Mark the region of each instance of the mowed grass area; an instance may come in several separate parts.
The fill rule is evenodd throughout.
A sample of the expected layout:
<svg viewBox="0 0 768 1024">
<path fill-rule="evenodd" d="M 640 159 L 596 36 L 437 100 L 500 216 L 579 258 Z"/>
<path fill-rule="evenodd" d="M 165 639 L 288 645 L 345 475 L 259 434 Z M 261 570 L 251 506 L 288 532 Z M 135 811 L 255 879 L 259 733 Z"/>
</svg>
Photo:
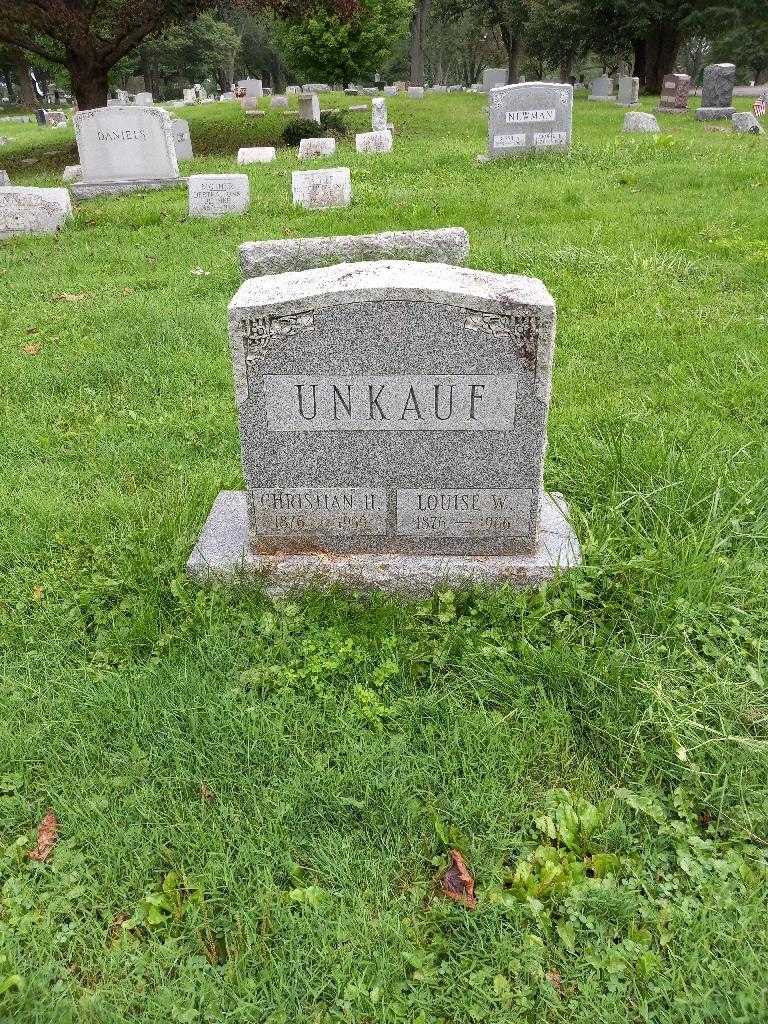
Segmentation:
<svg viewBox="0 0 768 1024">
<path fill-rule="evenodd" d="M 572 153 L 476 165 L 485 144 L 484 97 L 455 95 L 388 101 L 397 134 L 391 157 L 358 157 L 349 141 L 323 166 L 350 165 L 355 199 L 348 210 L 296 212 L 289 199 L 293 152 L 249 169 L 253 203 L 248 215 L 212 222 L 187 220 L 184 190 L 82 203 L 61 235 L 0 243 L 2 459 L 0 802 L 0 1019 L 26 1024 L 420 1022 L 755 1022 L 768 1019 L 767 832 L 768 442 L 768 140 L 666 116 L 661 138 L 619 135 L 622 109 L 577 100 Z M 472 267 L 541 277 L 557 300 L 558 332 L 545 484 L 568 496 L 587 565 L 539 592 L 446 592 L 417 603 L 335 594 L 271 601 L 258 590 L 199 589 L 186 581 L 183 566 L 219 489 L 242 486 L 225 310 L 240 281 L 235 249 L 242 240 L 451 225 L 469 229 Z M 218 151 L 182 167 L 185 172 L 235 170 L 235 146 L 270 141 L 280 115 L 246 122 L 234 104 L 187 110 L 195 146 Z M 0 158 L 17 182 L 55 185 L 72 133 L 10 125 Z M 441 896 L 437 877 L 455 846 L 476 874 L 478 908 L 471 912 Z M 47 808 L 60 818 L 60 843 L 47 864 L 26 859 Z M 49 146 L 47 164 L 21 164 Z"/>
</svg>

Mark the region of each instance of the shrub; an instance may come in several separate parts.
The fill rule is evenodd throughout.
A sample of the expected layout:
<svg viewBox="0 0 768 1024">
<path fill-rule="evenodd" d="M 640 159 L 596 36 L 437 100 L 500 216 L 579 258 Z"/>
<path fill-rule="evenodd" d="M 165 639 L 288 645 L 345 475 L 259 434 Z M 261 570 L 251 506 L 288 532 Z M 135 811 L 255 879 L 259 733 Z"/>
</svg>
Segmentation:
<svg viewBox="0 0 768 1024">
<path fill-rule="evenodd" d="M 286 145 L 295 146 L 303 139 L 310 138 L 334 136 L 338 138 L 344 137 L 347 133 L 347 125 L 342 115 L 331 112 L 321 113 L 321 120 L 319 125 L 314 120 L 296 119 L 289 121 L 282 133 L 282 140 Z"/>
</svg>

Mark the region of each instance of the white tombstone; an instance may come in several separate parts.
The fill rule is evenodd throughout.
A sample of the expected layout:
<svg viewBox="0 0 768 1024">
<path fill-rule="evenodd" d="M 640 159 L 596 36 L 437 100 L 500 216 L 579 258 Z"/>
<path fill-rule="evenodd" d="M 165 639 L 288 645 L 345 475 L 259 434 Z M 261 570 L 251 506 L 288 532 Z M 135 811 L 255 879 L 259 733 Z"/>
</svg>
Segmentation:
<svg viewBox="0 0 768 1024">
<path fill-rule="evenodd" d="M 383 89 L 384 96 L 391 97 L 396 96 L 398 91 L 394 85 L 385 85 Z"/>
<path fill-rule="evenodd" d="M 75 133 L 83 174 L 83 180 L 73 186 L 73 193 L 80 198 L 130 191 L 145 188 L 155 189 L 178 185 L 180 181 L 173 136 L 172 119 L 167 110 L 152 106 L 124 106 L 84 110 L 74 115 Z"/>
<path fill-rule="evenodd" d="M 287 85 L 285 91 L 287 95 L 297 95 L 301 94 L 302 90 L 301 86 L 297 85 Z"/>
<path fill-rule="evenodd" d="M 364 154 L 372 154 L 388 153 L 392 151 L 393 145 L 393 138 L 392 133 L 387 129 L 363 133 L 359 133 L 355 135 L 356 145 L 356 152 Z"/>
<path fill-rule="evenodd" d="M 188 187 L 188 208 L 190 217 L 212 218 L 232 214 L 242 214 L 248 210 L 250 202 L 249 180 L 247 174 L 197 174 L 189 176 Z"/>
<path fill-rule="evenodd" d="M 249 78 L 238 81 L 238 90 L 245 90 L 245 97 L 252 98 L 261 99 L 263 95 L 263 85 L 261 79 Z"/>
<path fill-rule="evenodd" d="M 153 105 L 153 97 L 152 93 L 148 92 L 141 92 L 136 94 L 134 100 L 134 104 L 139 105 Z"/>
<path fill-rule="evenodd" d="M 300 141 L 298 152 L 298 156 L 299 160 L 303 160 L 334 155 L 336 151 L 336 140 L 333 138 L 305 138 Z"/>
<path fill-rule="evenodd" d="M 52 234 L 58 231 L 72 214 L 72 207 L 69 191 L 65 188 L 48 188 L 26 187 L 8 185 L 0 188 L 0 240 L 19 235 L 36 234 Z"/>
<path fill-rule="evenodd" d="M 183 88 L 183 103 L 186 105 L 190 105 L 196 103 L 196 96 L 194 88 Z"/>
<path fill-rule="evenodd" d="M 4 187 L 10 185 L 10 179 L 7 170 L 3 169 L 0 169 L 0 187 Z"/>
<path fill-rule="evenodd" d="M 79 181 L 82 177 L 82 169 L 80 165 L 70 165 L 66 166 L 62 174 L 62 181 L 67 184 L 72 182 Z"/>
<path fill-rule="evenodd" d="M 188 160 L 193 158 L 193 154 L 189 124 L 185 119 L 175 118 L 172 121 L 172 127 L 173 139 L 177 160 Z"/>
<path fill-rule="evenodd" d="M 386 102 L 384 98 L 378 97 L 371 100 L 372 124 L 372 131 L 386 130 L 388 122 Z"/>
<path fill-rule="evenodd" d="M 271 109 L 288 109 L 288 100 L 286 95 L 273 95 L 270 99 L 270 105 Z"/>
<path fill-rule="evenodd" d="M 267 163 L 276 160 L 276 152 L 275 147 L 251 147 L 238 149 L 237 162 L 240 165 L 255 163 Z"/>
<path fill-rule="evenodd" d="M 412 99 L 424 99 L 424 88 L 420 86 L 409 86 L 407 92 L 408 97 Z"/>
<path fill-rule="evenodd" d="M 314 93 L 302 93 L 298 98 L 298 117 L 305 120 L 313 120 L 319 124 L 320 122 L 320 108 L 318 96 Z"/>
<path fill-rule="evenodd" d="M 345 207 L 349 205 L 352 196 L 350 171 L 347 167 L 321 170 L 292 172 L 292 194 L 294 204 L 312 210 L 333 207 Z"/>
<path fill-rule="evenodd" d="M 229 91 L 222 93 L 220 97 L 220 102 L 231 101 L 235 98 L 233 92 Z"/>
</svg>

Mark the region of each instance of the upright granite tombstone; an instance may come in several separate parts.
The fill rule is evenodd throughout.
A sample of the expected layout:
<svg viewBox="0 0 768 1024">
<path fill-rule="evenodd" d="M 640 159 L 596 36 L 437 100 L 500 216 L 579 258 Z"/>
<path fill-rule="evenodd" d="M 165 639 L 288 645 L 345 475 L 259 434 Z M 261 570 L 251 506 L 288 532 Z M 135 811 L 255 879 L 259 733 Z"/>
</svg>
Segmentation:
<svg viewBox="0 0 768 1024">
<path fill-rule="evenodd" d="M 72 186 L 72 193 L 79 198 L 149 189 L 173 187 L 183 183 L 179 175 L 171 116 L 163 108 L 149 106 L 124 106 L 84 110 L 74 115 L 75 133 L 84 179 Z"/>
<path fill-rule="evenodd" d="M 590 84 L 590 89 L 589 100 L 608 102 L 616 101 L 616 97 L 613 93 L 613 81 L 610 76 L 604 75 L 593 80 Z"/>
<path fill-rule="evenodd" d="M 388 123 L 388 117 L 387 113 L 386 100 L 380 96 L 371 100 L 372 126 L 372 131 L 386 130 Z"/>
<path fill-rule="evenodd" d="M 177 160 L 188 160 L 193 159 L 193 154 L 189 124 L 186 120 L 178 118 L 172 119 L 172 130 L 174 146 Z"/>
<path fill-rule="evenodd" d="M 263 95 L 263 87 L 261 79 L 256 79 L 251 78 L 240 80 L 237 84 L 239 90 L 244 90 L 245 97 L 252 98 L 261 99 Z"/>
<path fill-rule="evenodd" d="M 318 96 L 314 93 L 303 93 L 298 96 L 298 114 L 301 119 L 314 121 L 320 124 L 320 106 Z"/>
<path fill-rule="evenodd" d="M 657 112 L 662 113 L 683 114 L 687 112 L 691 78 L 688 74 L 673 73 L 664 76 L 661 94 Z"/>
<path fill-rule="evenodd" d="M 188 184 L 188 208 L 190 217 L 214 218 L 231 214 L 241 214 L 248 210 L 250 203 L 249 180 L 247 174 L 200 174 L 190 176 Z"/>
<path fill-rule="evenodd" d="M 580 560 L 562 497 L 542 491 L 554 339 L 554 302 L 541 281 L 436 264 L 381 260 L 246 280 L 230 304 L 230 332 L 246 491 L 220 493 L 187 566 L 191 574 L 265 574 L 274 589 L 336 581 L 391 590 L 427 592 L 437 585 L 477 581 L 533 586 Z"/>
<path fill-rule="evenodd" d="M 633 106 L 637 104 L 639 100 L 639 77 L 623 76 L 618 79 L 618 96 L 617 101 L 620 106 Z"/>
<path fill-rule="evenodd" d="M 490 92 L 491 89 L 506 86 L 508 82 L 508 68 L 487 68 L 483 71 L 481 91 L 486 93 Z"/>
<path fill-rule="evenodd" d="M 533 82 L 493 88 L 489 96 L 489 129 L 488 142 L 490 158 L 522 155 L 533 150 L 553 149 L 563 151 L 569 149 L 571 137 L 573 90 L 570 85 L 541 82 Z"/>
<path fill-rule="evenodd" d="M 695 118 L 699 120 L 730 120 L 735 110 L 732 105 L 732 99 L 736 69 L 734 64 L 730 63 L 710 64 L 704 69 L 701 106 L 695 111 Z"/>
</svg>

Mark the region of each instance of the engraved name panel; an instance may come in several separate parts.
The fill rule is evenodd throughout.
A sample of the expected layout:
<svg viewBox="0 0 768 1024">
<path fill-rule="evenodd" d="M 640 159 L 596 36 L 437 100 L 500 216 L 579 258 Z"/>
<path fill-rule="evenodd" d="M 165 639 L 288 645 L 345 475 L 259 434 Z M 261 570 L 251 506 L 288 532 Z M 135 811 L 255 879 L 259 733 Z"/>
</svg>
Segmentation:
<svg viewBox="0 0 768 1024">
<path fill-rule="evenodd" d="M 544 109 L 522 110 L 507 111 L 506 116 L 506 124 L 521 123 L 533 123 L 545 121 L 554 121 L 556 117 L 556 108 L 546 108 Z"/>
<path fill-rule="evenodd" d="M 271 431 L 401 431 L 510 430 L 514 425 L 517 387 L 517 375 L 356 375 L 340 377 L 279 375 L 263 375 L 267 426 Z"/>
<path fill-rule="evenodd" d="M 385 489 L 353 488 L 306 488 L 255 488 L 248 493 L 251 509 L 251 532 L 259 536 L 288 536 L 315 535 L 342 536 L 376 536 L 386 534 L 387 497 Z"/>
<path fill-rule="evenodd" d="M 524 537 L 530 532 L 533 494 L 531 489 L 402 489 L 397 491 L 397 534 L 401 536 L 457 538 L 490 537 Z"/>
</svg>

